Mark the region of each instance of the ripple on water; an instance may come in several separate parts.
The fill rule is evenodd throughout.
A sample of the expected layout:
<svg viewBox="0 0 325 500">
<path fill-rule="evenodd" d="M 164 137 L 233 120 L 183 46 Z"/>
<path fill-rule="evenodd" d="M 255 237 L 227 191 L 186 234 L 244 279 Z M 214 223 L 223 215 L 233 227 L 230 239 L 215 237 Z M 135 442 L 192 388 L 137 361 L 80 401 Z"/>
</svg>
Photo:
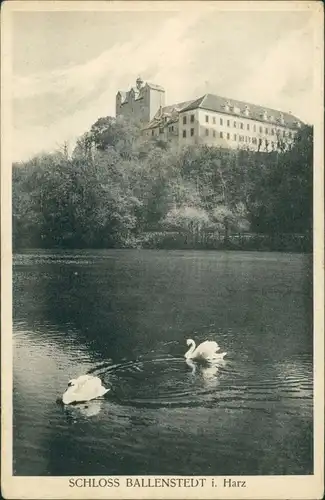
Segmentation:
<svg viewBox="0 0 325 500">
<path fill-rule="evenodd" d="M 115 399 L 119 405 L 146 408 L 207 407 L 252 408 L 256 409 L 259 405 L 267 409 L 269 404 L 273 405 L 278 402 L 289 405 L 295 400 L 304 400 L 307 406 L 312 403 L 312 384 L 309 379 L 308 370 L 298 368 L 293 364 L 285 363 L 266 366 L 261 370 L 259 366 L 253 366 L 250 373 L 241 372 L 239 364 L 231 361 L 208 366 L 202 366 L 194 365 L 190 368 L 182 357 L 165 356 L 167 357 L 147 358 L 115 364 L 111 362 L 101 364 L 89 371 L 101 377 L 104 383 L 113 387 L 109 397 Z"/>
</svg>

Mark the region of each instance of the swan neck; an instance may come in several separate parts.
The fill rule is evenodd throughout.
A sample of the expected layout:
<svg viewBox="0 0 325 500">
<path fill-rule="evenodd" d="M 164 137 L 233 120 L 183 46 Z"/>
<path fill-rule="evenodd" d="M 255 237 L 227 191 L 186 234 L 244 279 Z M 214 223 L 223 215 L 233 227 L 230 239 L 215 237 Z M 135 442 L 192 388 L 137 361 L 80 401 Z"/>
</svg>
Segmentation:
<svg viewBox="0 0 325 500">
<path fill-rule="evenodd" d="M 187 358 L 191 357 L 191 356 L 195 350 L 196 346 L 195 342 L 193 341 L 195 340 L 191 340 L 191 345 L 188 351 L 187 350 L 186 356 Z"/>
</svg>

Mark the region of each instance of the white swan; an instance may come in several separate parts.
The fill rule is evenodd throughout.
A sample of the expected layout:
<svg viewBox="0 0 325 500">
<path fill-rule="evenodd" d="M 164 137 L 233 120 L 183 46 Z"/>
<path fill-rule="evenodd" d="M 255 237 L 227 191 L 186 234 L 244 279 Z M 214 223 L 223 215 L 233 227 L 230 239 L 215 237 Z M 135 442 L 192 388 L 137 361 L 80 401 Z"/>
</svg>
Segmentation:
<svg viewBox="0 0 325 500">
<path fill-rule="evenodd" d="M 212 341 L 206 341 L 202 343 L 196 347 L 194 340 L 188 339 L 186 343 L 190 348 L 185 354 L 185 358 L 197 361 L 207 361 L 209 362 L 221 360 L 224 358 L 227 353 L 226 352 L 222 353 L 216 352 L 220 350 L 220 348 L 216 342 Z"/>
<path fill-rule="evenodd" d="M 83 375 L 75 379 L 70 380 L 68 384 L 68 389 L 64 393 L 62 397 L 62 402 L 67 405 L 73 403 L 89 401 L 97 398 L 102 396 L 107 393 L 111 389 L 106 389 L 102 384 L 100 378 L 94 376 L 88 375 Z"/>
</svg>

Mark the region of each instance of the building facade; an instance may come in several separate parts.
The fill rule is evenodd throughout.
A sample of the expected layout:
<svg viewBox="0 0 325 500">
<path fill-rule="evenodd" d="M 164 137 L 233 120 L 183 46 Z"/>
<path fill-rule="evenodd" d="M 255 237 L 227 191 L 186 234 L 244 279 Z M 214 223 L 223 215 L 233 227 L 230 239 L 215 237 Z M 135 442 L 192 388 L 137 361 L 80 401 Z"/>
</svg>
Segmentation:
<svg viewBox="0 0 325 500">
<path fill-rule="evenodd" d="M 152 84 L 144 84 L 138 77 L 136 91 L 133 87 L 128 93 L 117 93 L 116 110 L 116 115 L 130 117 L 141 122 L 143 127 L 142 132 L 144 136 L 163 140 L 169 142 L 177 147 L 194 144 L 203 144 L 230 149 L 236 149 L 240 148 L 258 151 L 273 151 L 287 148 L 292 142 L 296 133 L 302 127 L 302 122 L 292 114 L 240 101 L 230 99 L 211 94 L 206 94 L 195 100 L 178 103 L 174 105 L 165 106 L 165 92 L 163 88 Z"/>
</svg>

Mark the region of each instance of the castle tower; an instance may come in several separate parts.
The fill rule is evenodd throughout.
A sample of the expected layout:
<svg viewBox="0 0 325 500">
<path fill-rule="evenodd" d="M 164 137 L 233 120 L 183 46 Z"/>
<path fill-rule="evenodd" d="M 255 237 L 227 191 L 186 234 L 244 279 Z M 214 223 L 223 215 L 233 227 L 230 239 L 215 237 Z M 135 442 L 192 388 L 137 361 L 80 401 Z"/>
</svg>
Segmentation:
<svg viewBox="0 0 325 500">
<path fill-rule="evenodd" d="M 143 81 L 141 77 L 139 76 L 136 81 L 136 86 L 139 91 L 140 91 L 140 90 L 143 85 Z"/>
<path fill-rule="evenodd" d="M 130 91 L 118 91 L 116 98 L 116 117 L 120 116 L 137 121 L 144 125 L 150 122 L 160 108 L 165 107 L 165 90 L 161 86 L 149 83 L 148 82 L 144 83 L 141 77 L 138 77 L 136 81 L 136 85 L 131 87 Z"/>
</svg>

